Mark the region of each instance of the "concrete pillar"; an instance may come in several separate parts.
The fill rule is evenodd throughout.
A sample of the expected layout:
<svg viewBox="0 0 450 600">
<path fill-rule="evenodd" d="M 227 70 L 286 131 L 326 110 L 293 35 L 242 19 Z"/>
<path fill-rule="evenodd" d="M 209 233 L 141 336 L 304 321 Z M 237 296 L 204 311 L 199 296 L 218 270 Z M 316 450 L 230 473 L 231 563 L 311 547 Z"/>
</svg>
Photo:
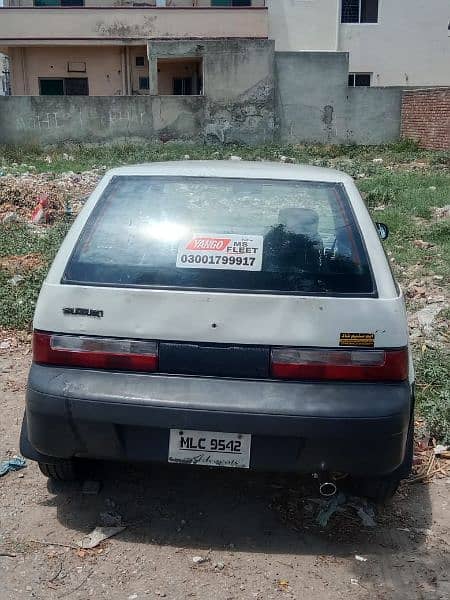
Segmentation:
<svg viewBox="0 0 450 600">
<path fill-rule="evenodd" d="M 122 94 L 123 96 L 127 95 L 127 75 L 126 54 L 126 48 L 122 46 L 121 51 L 121 68 L 122 90 Z"/>
<path fill-rule="evenodd" d="M 9 67 L 10 69 L 10 73 L 11 95 L 15 96 L 26 95 L 26 82 L 25 59 L 23 51 L 24 49 L 20 47 L 10 47 L 8 50 L 8 54 L 10 61 Z"/>
<path fill-rule="evenodd" d="M 26 58 L 26 48 L 22 47 L 21 49 L 20 47 L 21 65 L 21 69 L 23 85 L 23 94 L 26 95 L 30 95 L 29 76 L 28 71 L 27 73 Z"/>
<path fill-rule="evenodd" d="M 130 53 L 130 49 L 127 45 L 125 49 L 126 75 L 126 95 L 131 95 L 132 86 L 131 77 L 131 72 Z"/>
<path fill-rule="evenodd" d="M 150 95 L 158 95 L 158 77 L 157 62 L 157 58 L 152 55 L 150 43 L 147 43 L 147 54 L 149 65 L 149 91 Z"/>
</svg>

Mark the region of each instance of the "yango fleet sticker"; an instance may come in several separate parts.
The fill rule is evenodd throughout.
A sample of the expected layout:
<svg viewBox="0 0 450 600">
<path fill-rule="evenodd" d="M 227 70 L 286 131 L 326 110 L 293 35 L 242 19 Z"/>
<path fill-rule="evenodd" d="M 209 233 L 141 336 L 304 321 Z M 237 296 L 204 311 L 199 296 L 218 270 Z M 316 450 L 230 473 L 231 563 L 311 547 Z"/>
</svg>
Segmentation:
<svg viewBox="0 0 450 600">
<path fill-rule="evenodd" d="M 176 268 L 195 268 L 229 270 L 262 271 L 263 236 L 257 235 L 213 234 L 196 234 L 186 241 L 181 243 L 178 249 Z"/>
</svg>

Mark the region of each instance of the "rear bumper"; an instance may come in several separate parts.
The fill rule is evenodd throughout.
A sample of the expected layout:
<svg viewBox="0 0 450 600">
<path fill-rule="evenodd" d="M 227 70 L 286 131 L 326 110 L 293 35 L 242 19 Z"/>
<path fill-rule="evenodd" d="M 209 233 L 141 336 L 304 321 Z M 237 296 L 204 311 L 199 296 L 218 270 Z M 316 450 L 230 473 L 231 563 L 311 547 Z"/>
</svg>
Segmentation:
<svg viewBox="0 0 450 600">
<path fill-rule="evenodd" d="M 100 458 L 124 460 L 167 461 L 169 429 L 176 428 L 245 433 L 253 434 L 250 468 L 282 471 L 312 472 L 323 469 L 348 472 L 357 475 L 390 473 L 402 464 L 411 414 L 411 389 L 409 383 L 385 384 L 285 382 L 269 380 L 240 380 L 108 372 L 34 365 L 30 372 L 26 401 L 28 444 L 22 444 L 22 452 L 30 458 L 37 459 L 39 453 L 48 459 L 76 457 Z"/>
</svg>

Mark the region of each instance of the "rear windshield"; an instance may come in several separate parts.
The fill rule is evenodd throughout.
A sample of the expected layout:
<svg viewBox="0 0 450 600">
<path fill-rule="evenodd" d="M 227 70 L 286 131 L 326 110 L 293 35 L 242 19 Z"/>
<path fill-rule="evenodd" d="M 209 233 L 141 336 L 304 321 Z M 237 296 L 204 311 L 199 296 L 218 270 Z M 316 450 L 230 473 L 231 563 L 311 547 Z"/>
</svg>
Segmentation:
<svg viewBox="0 0 450 600">
<path fill-rule="evenodd" d="M 100 285 L 290 293 L 327 295 L 340 294 L 374 294 L 374 288 L 366 252 L 342 184 L 314 182 L 218 178 L 122 176 L 113 178 L 88 219 L 65 270 L 63 282 Z"/>
</svg>

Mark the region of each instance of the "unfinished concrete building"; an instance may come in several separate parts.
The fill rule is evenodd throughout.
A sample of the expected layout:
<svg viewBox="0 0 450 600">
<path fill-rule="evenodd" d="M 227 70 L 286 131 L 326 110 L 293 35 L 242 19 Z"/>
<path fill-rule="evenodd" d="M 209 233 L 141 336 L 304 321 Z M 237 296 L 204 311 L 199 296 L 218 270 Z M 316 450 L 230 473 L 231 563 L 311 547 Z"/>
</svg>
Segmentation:
<svg viewBox="0 0 450 600">
<path fill-rule="evenodd" d="M 151 73 L 149 55 L 152 51 L 153 40 L 255 40 L 268 38 L 268 16 L 264 0 L 148 0 L 141 2 L 106 0 L 6 0 L 7 8 L 0 9 L 0 49 L 11 58 L 11 82 L 13 95 L 89 95 L 98 96 L 161 95 L 201 95 L 204 90 L 204 77 L 201 51 L 192 56 L 182 52 L 179 56 L 161 57 L 152 65 L 155 72 Z"/>
<path fill-rule="evenodd" d="M 274 40 L 276 52 L 349 52 L 348 85 L 352 87 L 450 85 L 450 39 L 447 27 L 450 17 L 449 0 L 433 0 L 432 7 L 422 0 L 295 0 L 4 0 L 0 12 L 0 50 L 11 59 L 11 95 L 82 95 L 105 96 L 154 95 L 203 95 L 206 85 L 202 54 L 159 57 L 151 66 L 149 59 L 154 43 L 163 40 Z"/>
</svg>

